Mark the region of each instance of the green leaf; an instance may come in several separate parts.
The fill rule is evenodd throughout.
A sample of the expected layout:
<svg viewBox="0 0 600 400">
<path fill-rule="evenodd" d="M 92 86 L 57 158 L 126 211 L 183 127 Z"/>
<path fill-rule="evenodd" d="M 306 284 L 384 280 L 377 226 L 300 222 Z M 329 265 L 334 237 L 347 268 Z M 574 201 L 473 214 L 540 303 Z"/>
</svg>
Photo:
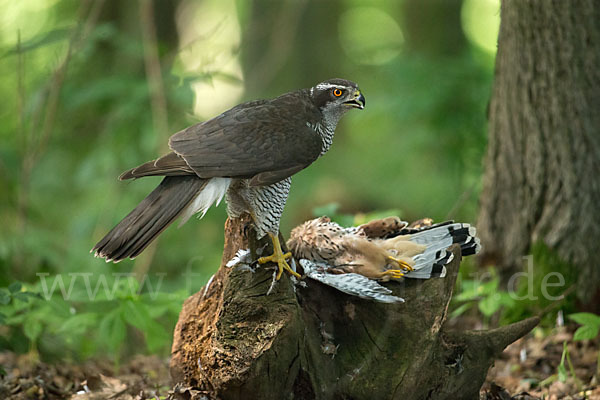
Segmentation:
<svg viewBox="0 0 600 400">
<path fill-rule="evenodd" d="M 577 341 L 582 340 L 589 340 L 593 339 L 597 336 L 599 332 L 599 326 L 583 325 L 576 330 L 573 337 L 573 340 Z"/>
<path fill-rule="evenodd" d="M 150 353 L 155 353 L 170 343 L 170 336 L 162 325 L 157 322 L 153 320 L 149 320 L 147 324 L 146 330 L 143 332 L 145 337 L 146 341 L 147 348 Z"/>
<path fill-rule="evenodd" d="M 472 307 L 473 303 L 471 302 L 469 302 L 461 305 L 451 312 L 450 318 L 452 319 L 456 318 L 461 315 L 465 312 Z"/>
<path fill-rule="evenodd" d="M 585 325 L 595 327 L 600 327 L 600 316 L 592 313 L 581 312 L 583 313 L 576 313 L 568 315 L 568 318 L 572 320 L 581 325 Z"/>
<path fill-rule="evenodd" d="M 44 302 L 49 308 L 51 314 L 57 318 L 63 319 L 67 319 L 71 317 L 70 304 L 57 295 L 50 300 Z"/>
<path fill-rule="evenodd" d="M 147 329 L 148 321 L 152 320 L 147 310 L 143 304 L 139 302 L 129 300 L 124 303 L 125 312 L 124 315 L 126 322 L 143 332 Z"/>
<path fill-rule="evenodd" d="M 324 216 L 328 216 L 330 217 L 336 215 L 339 208 L 339 203 L 330 203 L 325 205 L 313 208 L 313 216 L 318 217 Z"/>
<path fill-rule="evenodd" d="M 20 282 L 16 281 L 9 285 L 8 290 L 13 294 L 21 291 L 22 287 L 22 285 Z"/>
<path fill-rule="evenodd" d="M 11 298 L 9 290 L 5 288 L 1 288 L 0 291 L 0 305 L 6 305 L 10 303 L 10 300 Z"/>
<path fill-rule="evenodd" d="M 59 333 L 65 333 L 69 335 L 79 335 L 85 333 L 88 328 L 94 326 L 96 323 L 98 318 L 98 314 L 94 313 L 81 313 L 75 315 L 67 320 L 62 324 L 58 330 Z"/>
<path fill-rule="evenodd" d="M 6 321 L 6 316 L 2 313 L 0 313 L 0 325 L 5 325 Z"/>
<path fill-rule="evenodd" d="M 558 377 L 559 381 L 564 382 L 567 380 L 567 373 L 565 365 L 562 363 L 557 367 Z"/>
<path fill-rule="evenodd" d="M 169 305 L 167 304 L 158 304 L 156 305 L 151 306 L 153 307 L 148 307 L 148 312 L 150 316 L 153 320 L 159 318 L 169 311 Z"/>
<path fill-rule="evenodd" d="M 36 292 L 26 291 L 27 292 L 23 292 L 23 294 L 29 297 L 36 299 L 43 299 L 42 295 L 40 293 Z"/>
<path fill-rule="evenodd" d="M 460 293 L 453 297 L 455 301 L 467 301 L 477 299 L 479 296 L 479 281 L 473 280 L 463 280 L 460 285 Z"/>
<path fill-rule="evenodd" d="M 169 342 L 169 335 L 162 326 L 151 317 L 146 305 L 140 302 L 134 301 L 127 301 L 125 304 L 125 318 L 127 322 L 135 327 L 143 333 L 146 341 L 146 345 L 149 352 L 155 352 Z"/>
<path fill-rule="evenodd" d="M 116 308 L 107 314 L 101 321 L 98 332 L 99 339 L 105 343 L 111 352 L 117 354 L 119 351 L 124 341 L 126 334 L 126 325 L 122 318 L 122 308 Z"/>
<path fill-rule="evenodd" d="M 495 313 L 502 305 L 501 300 L 501 296 L 497 294 L 488 296 L 482 300 L 478 304 L 479 310 L 487 317 L 489 317 Z"/>
<path fill-rule="evenodd" d="M 28 303 L 30 299 L 30 297 L 24 292 L 18 292 L 13 294 L 13 298 L 17 299 L 25 303 Z"/>
<path fill-rule="evenodd" d="M 42 324 L 39 319 L 37 315 L 30 315 L 24 322 L 23 329 L 25 336 L 33 342 L 35 342 L 41 333 L 42 331 Z"/>
<path fill-rule="evenodd" d="M 498 278 L 494 278 L 482 284 L 478 287 L 478 291 L 480 295 L 492 295 L 497 293 L 498 286 L 499 284 L 499 280 Z"/>
<path fill-rule="evenodd" d="M 565 361 L 567 357 L 568 353 L 567 341 L 563 341 L 563 351 L 561 356 L 561 360 L 559 365 L 557 368 L 558 378 L 561 382 L 565 382 L 567 378 L 567 373 L 565 365 Z"/>
<path fill-rule="evenodd" d="M 510 294 L 506 292 L 498 292 L 497 294 L 499 297 L 499 303 L 503 306 L 510 308 L 514 306 L 515 306 L 516 302 L 514 298 L 512 298 Z"/>
</svg>

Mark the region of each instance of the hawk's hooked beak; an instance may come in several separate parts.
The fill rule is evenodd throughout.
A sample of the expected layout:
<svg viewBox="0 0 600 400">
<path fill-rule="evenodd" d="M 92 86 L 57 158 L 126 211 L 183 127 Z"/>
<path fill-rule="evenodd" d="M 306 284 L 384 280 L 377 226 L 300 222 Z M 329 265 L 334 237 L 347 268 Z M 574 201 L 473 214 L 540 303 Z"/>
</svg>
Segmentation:
<svg viewBox="0 0 600 400">
<path fill-rule="evenodd" d="M 356 108 L 363 109 L 364 109 L 366 102 L 365 98 L 360 91 L 361 90 L 356 90 L 355 94 L 353 99 L 345 102 L 344 103 Z"/>
</svg>

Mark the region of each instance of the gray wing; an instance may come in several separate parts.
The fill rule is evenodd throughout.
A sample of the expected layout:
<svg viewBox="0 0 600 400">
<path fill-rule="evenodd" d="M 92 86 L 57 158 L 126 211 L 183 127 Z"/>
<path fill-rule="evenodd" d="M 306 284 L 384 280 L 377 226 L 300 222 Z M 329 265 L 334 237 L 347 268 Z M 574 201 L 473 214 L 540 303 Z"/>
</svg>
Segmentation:
<svg viewBox="0 0 600 400">
<path fill-rule="evenodd" d="M 173 135 L 169 141 L 170 148 L 184 160 L 187 165 L 201 178 L 222 177 L 251 178 L 251 185 L 268 185 L 289 177 L 307 166 L 317 159 L 321 152 L 322 142 L 318 134 L 306 125 L 306 117 L 301 115 L 304 110 L 296 104 L 290 103 L 277 105 L 271 102 L 260 102 L 256 104 L 238 106 L 207 122 L 190 127 Z"/>
<path fill-rule="evenodd" d="M 356 273 L 334 274 L 328 273 L 329 265 L 321 263 L 315 263 L 306 259 L 300 259 L 299 261 L 306 275 L 310 278 L 337 289 L 345 293 L 365 299 L 386 303 L 401 303 L 405 300 L 392 294 L 391 290 L 364 276 Z"/>
</svg>

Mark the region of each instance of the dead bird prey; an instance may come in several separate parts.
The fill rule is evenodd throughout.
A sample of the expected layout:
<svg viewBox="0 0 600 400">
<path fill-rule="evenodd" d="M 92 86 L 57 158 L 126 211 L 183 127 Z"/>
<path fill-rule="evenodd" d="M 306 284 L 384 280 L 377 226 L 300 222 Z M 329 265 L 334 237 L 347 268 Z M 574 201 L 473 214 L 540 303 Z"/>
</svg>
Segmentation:
<svg viewBox="0 0 600 400">
<path fill-rule="evenodd" d="M 467 224 L 450 221 L 433 225 L 419 221 L 421 226 L 415 228 L 395 217 L 380 219 L 358 227 L 344 228 L 326 217 L 321 217 L 307 222 L 293 229 L 287 244 L 296 259 L 306 259 L 313 262 L 327 265 L 320 269 L 330 274 L 355 273 L 379 281 L 407 278 L 427 279 L 431 277 L 444 277 L 446 272 L 445 266 L 452 260 L 453 254 L 445 249 L 456 243 L 460 245 L 463 256 L 477 253 L 481 247 L 475 228 Z"/>
</svg>

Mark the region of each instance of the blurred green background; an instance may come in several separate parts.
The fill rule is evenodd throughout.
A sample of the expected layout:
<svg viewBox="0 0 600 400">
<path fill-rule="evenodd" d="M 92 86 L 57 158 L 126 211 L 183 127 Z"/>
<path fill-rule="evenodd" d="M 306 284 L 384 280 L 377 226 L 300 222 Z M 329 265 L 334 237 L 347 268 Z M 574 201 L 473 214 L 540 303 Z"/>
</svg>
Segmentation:
<svg viewBox="0 0 600 400">
<path fill-rule="evenodd" d="M 171 330 L 184 298 L 202 287 L 219 266 L 223 243 L 224 205 L 210 210 L 204 219 L 166 230 L 155 244 L 136 260 L 111 265 L 88 254 L 92 246 L 160 181 L 160 177 L 121 183 L 115 178 L 123 171 L 167 152 L 167 139 L 172 133 L 213 116 L 245 100 L 271 97 L 337 76 L 358 82 L 368 102 L 365 111 L 350 113 L 339 125 L 329 154 L 295 176 L 281 226 L 283 234 L 324 208 L 351 215 L 389 210 L 408 220 L 426 217 L 474 222 L 486 141 L 486 110 L 491 88 L 499 18 L 499 0 L 404 0 L 400 1 L 314 0 L 281 1 L 247 0 L 105 0 L 1 0 L 0 7 L 0 160 L 0 288 L 2 347 L 20 351 L 36 351 L 49 356 L 84 358 L 107 350 L 114 359 L 119 354 L 138 351 L 144 343 L 149 351 L 168 353 Z M 67 299 L 58 292 L 48 300 L 38 298 L 59 277 L 70 294 Z M 89 297 L 89 288 L 99 288 L 95 296 Z"/>
</svg>

